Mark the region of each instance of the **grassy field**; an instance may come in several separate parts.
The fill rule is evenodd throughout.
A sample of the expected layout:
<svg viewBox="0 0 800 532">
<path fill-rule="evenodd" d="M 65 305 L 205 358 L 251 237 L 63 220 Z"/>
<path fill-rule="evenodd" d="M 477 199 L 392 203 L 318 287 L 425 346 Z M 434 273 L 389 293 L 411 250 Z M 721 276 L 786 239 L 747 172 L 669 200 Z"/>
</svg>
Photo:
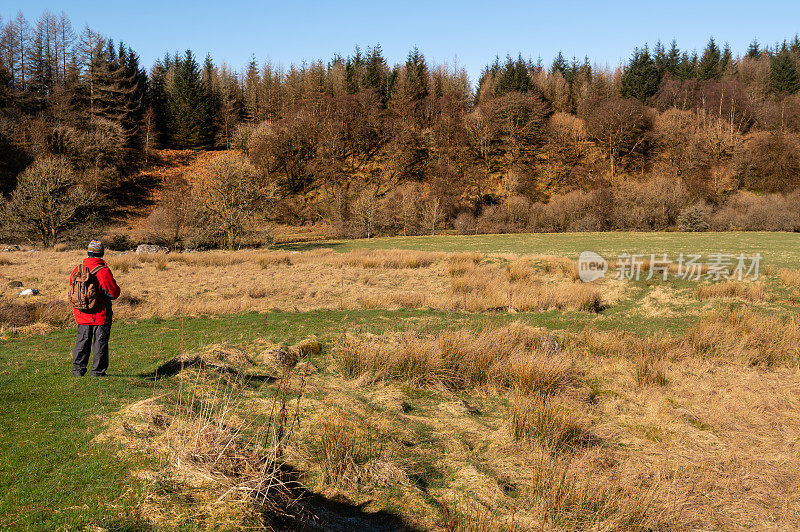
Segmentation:
<svg viewBox="0 0 800 532">
<path fill-rule="evenodd" d="M 114 325 L 112 341 L 112 365 L 107 379 L 74 378 L 71 374 L 71 344 L 74 340 L 72 330 L 62 330 L 39 336 L 30 336 L 2 342 L 0 352 L 0 397 L 4 410 L 0 422 L 0 528 L 46 530 L 62 529 L 75 530 L 94 524 L 112 530 L 136 530 L 150 527 L 136 512 L 144 493 L 144 486 L 129 475 L 132 470 L 163 466 L 148 453 L 129 453 L 113 441 L 93 442 L 110 418 L 124 405 L 175 390 L 176 383 L 169 379 L 153 380 L 147 377 L 160 363 L 203 344 L 227 342 L 249 345 L 258 337 L 293 342 L 313 333 L 329 338 L 343 326 L 384 328 L 380 325 L 397 319 L 426 321 L 431 317 L 424 313 L 391 313 L 369 311 L 361 313 L 320 312 L 298 314 L 278 313 L 264 315 L 251 313 L 217 319 L 148 320 Z"/>
<path fill-rule="evenodd" d="M 79 253 L 8 253 L 3 255 L 0 339 L 0 527 L 7 529 L 227 529 L 252 526 L 438 530 L 666 529 L 794 529 L 800 525 L 800 409 L 796 379 L 800 358 L 800 275 L 796 235 L 790 234 L 607 234 L 440 236 L 287 245 L 278 250 L 143 257 L 109 254 L 108 260 L 124 290 L 112 336 L 111 378 L 76 379 L 69 374 L 73 331 L 61 300 L 64 277 Z M 620 253 L 762 253 L 762 277 L 756 282 L 628 281 L 609 278 L 589 285 L 576 281 L 573 259 L 586 248 L 613 258 Z M 265 498 L 243 495 L 253 479 L 240 473 L 247 456 L 262 464 L 266 447 L 255 443 L 275 426 L 274 398 L 286 391 L 287 411 L 297 413 L 278 460 L 302 487 L 303 502 L 289 521 L 270 521 Z M 311 337 L 322 350 L 304 354 L 295 369 L 275 362 L 273 353 Z M 14 279 L 43 290 L 37 300 L 23 300 L 5 285 Z M 221 450 L 196 448 L 208 436 Z M 238 464 L 225 470 L 221 456 Z"/>
<path fill-rule="evenodd" d="M 334 241 L 287 244 L 282 247 L 288 249 L 303 250 L 330 246 L 338 251 L 394 249 L 425 251 L 497 253 L 512 253 L 526 255 L 551 255 L 575 258 L 584 250 L 594 251 L 610 259 L 622 253 L 656 254 L 667 253 L 670 257 L 682 253 L 713 253 L 750 254 L 761 253 L 765 265 L 770 265 L 777 268 L 791 268 L 800 266 L 800 234 L 792 233 L 729 232 L 720 233 L 706 232 L 691 233 L 666 232 L 609 232 L 597 233 L 588 232 L 584 233 L 545 233 L 489 235 L 426 236 L 377 238 L 365 240 Z"/>
</svg>

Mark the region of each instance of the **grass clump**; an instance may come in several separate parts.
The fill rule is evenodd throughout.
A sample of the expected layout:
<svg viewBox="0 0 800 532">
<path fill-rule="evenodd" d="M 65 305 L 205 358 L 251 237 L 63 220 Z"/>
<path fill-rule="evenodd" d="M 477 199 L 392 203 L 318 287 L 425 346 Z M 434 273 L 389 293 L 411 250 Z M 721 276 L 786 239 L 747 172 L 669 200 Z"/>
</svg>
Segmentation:
<svg viewBox="0 0 800 532">
<path fill-rule="evenodd" d="M 132 269 L 139 268 L 142 261 L 140 259 L 140 255 L 133 253 L 126 253 L 126 254 L 107 257 L 106 262 L 113 272 L 127 273 Z"/>
<path fill-rule="evenodd" d="M 540 453 L 531 463 L 532 476 L 526 497 L 534 508 L 538 508 L 539 514 L 543 515 L 542 526 L 549 524 L 563 530 L 648 530 L 654 527 L 656 519 L 653 502 L 655 489 L 637 485 L 635 490 L 622 490 L 614 481 L 598 482 L 591 482 L 575 472 L 571 466 L 572 457 L 562 455 L 556 456 L 546 453 Z"/>
<path fill-rule="evenodd" d="M 262 269 L 267 269 L 274 266 L 293 266 L 293 261 L 290 253 L 282 252 L 263 254 L 259 257 L 258 262 Z"/>
<path fill-rule="evenodd" d="M 310 448 L 314 466 L 320 470 L 323 482 L 340 486 L 357 485 L 389 486 L 408 483 L 409 479 L 405 472 L 395 464 L 388 446 L 388 439 L 379 428 L 364 422 L 342 411 L 338 411 L 324 417 L 318 425 Z"/>
<path fill-rule="evenodd" d="M 450 266 L 450 282 L 451 306 L 455 309 L 477 312 L 489 310 L 511 310 L 523 312 L 554 310 L 574 310 L 590 312 L 601 312 L 605 307 L 601 294 L 597 288 L 588 284 L 560 279 L 546 282 L 536 277 L 533 270 L 527 261 L 517 260 L 501 268 L 493 264 L 457 263 L 459 267 Z"/>
<path fill-rule="evenodd" d="M 782 364 L 797 367 L 800 363 L 800 320 L 796 317 L 788 314 L 768 315 L 757 313 L 745 307 L 730 307 L 710 313 L 700 322 L 689 329 L 684 337 L 685 346 L 693 353 L 702 357 L 717 357 L 730 360 L 736 360 L 752 366 L 771 366 Z"/>
<path fill-rule="evenodd" d="M 431 252 L 411 251 L 392 249 L 385 250 L 357 251 L 345 254 L 340 254 L 336 255 L 337 262 L 343 265 L 366 268 L 389 269 L 414 269 L 428 267 L 438 260 L 442 259 L 445 255 L 441 253 Z"/>
<path fill-rule="evenodd" d="M 783 283 L 789 286 L 796 287 L 800 287 L 800 269 L 781 269 L 779 272 L 779 277 Z"/>
<path fill-rule="evenodd" d="M 376 336 L 344 334 L 335 342 L 332 352 L 339 369 L 346 378 L 355 378 L 365 375 L 376 381 L 392 381 L 405 382 L 415 386 L 441 386 L 450 390 L 482 388 L 504 389 L 517 388 L 530 392 L 552 393 L 576 379 L 576 372 L 570 361 L 555 349 L 552 336 L 537 329 L 517 322 L 510 325 L 479 332 L 461 330 L 425 335 L 414 331 Z"/>
<path fill-rule="evenodd" d="M 673 346 L 673 342 L 671 338 L 663 336 L 652 336 L 635 342 L 635 349 L 633 357 L 633 369 L 634 379 L 639 387 L 656 386 L 666 386 L 668 382 L 663 360 L 665 356 Z"/>
<path fill-rule="evenodd" d="M 544 257 L 538 260 L 540 267 L 546 273 L 556 273 L 574 281 L 580 280 L 577 264 L 576 262 L 568 258 L 562 257 Z"/>
<path fill-rule="evenodd" d="M 759 283 L 749 282 L 723 281 L 723 282 L 708 284 L 701 284 L 696 287 L 694 292 L 695 296 L 698 300 L 703 300 L 717 298 L 736 298 L 748 301 L 763 301 L 766 297 L 766 293 L 763 284 Z"/>
<path fill-rule="evenodd" d="M 16 302 L 0 305 L 0 326 L 15 328 L 27 327 L 40 324 L 55 328 L 62 328 L 74 323 L 72 308 L 65 300 L 49 300 L 47 301 L 25 302 Z"/>
<path fill-rule="evenodd" d="M 532 442 L 554 453 L 562 453 L 589 444 L 592 439 L 583 424 L 577 413 L 562 406 L 552 398 L 542 394 L 529 395 L 518 393 L 513 394 L 510 400 L 510 426 L 513 437 L 517 440 Z"/>
</svg>

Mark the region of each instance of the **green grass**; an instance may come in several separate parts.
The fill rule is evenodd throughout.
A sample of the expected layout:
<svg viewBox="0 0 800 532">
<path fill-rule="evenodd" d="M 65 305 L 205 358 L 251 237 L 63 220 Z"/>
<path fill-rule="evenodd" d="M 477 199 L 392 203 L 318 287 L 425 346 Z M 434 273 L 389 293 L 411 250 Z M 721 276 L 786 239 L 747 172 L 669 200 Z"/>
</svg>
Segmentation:
<svg viewBox="0 0 800 532">
<path fill-rule="evenodd" d="M 110 378 L 73 377 L 71 373 L 71 353 L 74 329 L 60 330 L 43 335 L 0 340 L 0 401 L 4 407 L 0 420 L 0 529 L 81 529 L 89 523 L 111 529 L 139 529 L 145 525 L 136 521 L 133 513 L 142 489 L 129 474 L 132 469 L 157 468 L 151 456 L 122 454 L 115 444 L 91 442 L 102 429 L 101 420 L 125 405 L 172 388 L 170 378 L 154 382 L 142 376 L 178 353 L 209 343 L 225 341 L 245 345 L 259 338 L 294 343 L 314 333 L 325 343 L 348 328 L 377 333 L 414 326 L 433 331 L 455 326 L 480 327 L 488 323 L 522 319 L 539 323 L 566 324 L 562 319 L 548 313 L 543 315 L 465 314 L 424 311 L 321 311 L 297 314 L 280 312 L 266 314 L 250 313 L 217 318 L 153 319 L 132 323 L 116 323 L 112 331 Z"/>
<path fill-rule="evenodd" d="M 476 328 L 518 320 L 555 329 L 579 329 L 593 318 L 589 313 L 499 313 L 471 314 L 430 311 L 398 311 L 366 310 L 358 311 L 320 311 L 305 313 L 272 312 L 267 314 L 251 313 L 214 318 L 157 319 L 115 324 L 112 333 L 110 378 L 76 378 L 71 375 L 71 357 L 74 329 L 60 330 L 41 336 L 31 336 L 0 341 L 0 401 L 5 409 L 0 419 L 0 529 L 79 529 L 90 523 L 111 529 L 142 528 L 133 513 L 142 489 L 129 474 L 132 469 L 159 468 L 151 456 L 123 453 L 113 443 L 91 441 L 102 429 L 101 420 L 128 404 L 172 388 L 173 382 L 169 378 L 154 382 L 142 376 L 154 370 L 159 364 L 184 351 L 206 344 L 223 341 L 246 345 L 259 338 L 294 343 L 314 333 L 326 344 L 346 329 L 377 333 L 414 327 L 432 332 L 452 327 Z M 623 327 L 624 319 L 614 326 Z"/>
<path fill-rule="evenodd" d="M 249 313 L 216 318 L 156 319 L 114 325 L 109 379 L 75 378 L 70 373 L 74 329 L 54 331 L 43 336 L 14 337 L 0 341 L 0 401 L 4 409 L 0 419 L 0 529 L 81 529 L 90 523 L 114 530 L 143 528 L 133 513 L 143 488 L 129 476 L 132 469 L 157 468 L 152 456 L 123 454 L 111 443 L 92 443 L 92 439 L 102 430 L 101 420 L 122 406 L 173 388 L 170 378 L 153 382 L 142 376 L 175 355 L 205 343 L 226 342 L 245 345 L 259 338 L 292 343 L 314 334 L 325 344 L 346 329 L 377 333 L 414 327 L 432 332 L 447 328 L 475 328 L 519 320 L 546 328 L 578 330 L 588 325 L 604 330 L 626 330 L 643 334 L 658 331 L 679 333 L 700 319 L 702 313 L 678 312 L 668 316 L 650 316 L 639 311 L 643 301 L 659 282 L 631 282 L 627 296 L 599 315 L 586 312 L 492 313 L 473 314 L 433 311 L 385 311 L 381 310 Z M 574 256 L 589 248 L 611 258 L 620 253 L 730 253 L 763 254 L 762 267 L 797 267 L 800 262 L 800 235 L 784 233 L 580 233 L 386 238 L 287 245 L 285 249 L 332 247 L 338 250 L 397 248 L 436 251 L 470 251 Z M 699 309 L 701 304 L 690 297 L 695 283 L 670 280 L 670 289 L 687 294 L 686 309 Z M 408 389 L 409 400 L 418 409 L 427 403 L 417 390 Z M 797 308 L 773 304 L 765 312 L 800 312 Z M 776 287 L 784 297 L 787 288 Z M 314 362 L 324 369 L 324 360 Z"/>
<path fill-rule="evenodd" d="M 302 250 L 323 247 L 330 247 L 343 252 L 361 249 L 400 249 L 455 252 L 474 251 L 485 253 L 508 253 L 565 256 L 575 258 L 584 250 L 592 250 L 610 259 L 621 253 L 654 254 L 667 253 L 669 258 L 680 253 L 701 253 L 762 254 L 762 266 L 787 267 L 800 267 L 800 233 L 762 232 L 715 232 L 693 233 L 669 232 L 608 232 L 598 233 L 588 232 L 584 233 L 550 233 L 483 235 L 458 235 L 394 237 L 287 244 L 279 247 L 283 249 Z"/>
</svg>

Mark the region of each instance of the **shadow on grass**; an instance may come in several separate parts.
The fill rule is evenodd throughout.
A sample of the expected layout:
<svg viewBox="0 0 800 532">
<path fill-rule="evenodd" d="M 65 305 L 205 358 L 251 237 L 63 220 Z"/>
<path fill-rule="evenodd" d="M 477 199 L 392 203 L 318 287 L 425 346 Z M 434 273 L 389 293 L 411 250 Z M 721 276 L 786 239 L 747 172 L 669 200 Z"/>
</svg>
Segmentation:
<svg viewBox="0 0 800 532">
<path fill-rule="evenodd" d="M 297 530 L 309 530 L 346 531 L 357 530 L 383 532 L 406 531 L 416 531 L 421 529 L 412 525 L 395 513 L 385 510 L 374 512 L 368 512 L 363 509 L 372 501 L 367 501 L 361 504 L 356 504 L 342 496 L 327 498 L 317 494 L 306 494 L 305 498 L 301 503 L 306 511 L 313 514 L 313 518 L 304 519 L 302 523 L 295 523 Z"/>
<path fill-rule="evenodd" d="M 103 529 L 112 532 L 148 532 L 157 530 L 153 526 L 138 518 L 116 520 L 109 522 L 103 523 Z M 85 529 L 90 530 L 89 525 Z M 96 527 L 97 530 L 101 529 L 100 527 Z"/>
<path fill-rule="evenodd" d="M 229 364 L 210 362 L 199 356 L 195 356 L 190 358 L 175 357 L 159 365 L 155 370 L 138 374 L 138 377 L 154 380 L 161 378 L 168 378 L 176 375 L 185 369 L 192 367 L 197 367 L 203 369 L 210 369 L 232 377 L 240 377 L 247 381 L 259 383 L 268 382 L 272 383 L 278 379 L 272 375 L 253 373 L 243 371 Z"/>
<path fill-rule="evenodd" d="M 370 512 L 365 509 L 372 501 L 366 501 L 358 505 L 341 494 L 328 497 L 309 491 L 296 481 L 299 476 L 298 471 L 284 463 L 280 469 L 285 477 L 293 480 L 288 483 L 294 501 L 284 516 L 277 516 L 269 511 L 262 514 L 265 521 L 282 530 L 300 530 L 347 531 L 357 530 L 381 532 L 410 531 L 423 530 L 407 521 L 396 513 L 386 510 Z"/>
</svg>

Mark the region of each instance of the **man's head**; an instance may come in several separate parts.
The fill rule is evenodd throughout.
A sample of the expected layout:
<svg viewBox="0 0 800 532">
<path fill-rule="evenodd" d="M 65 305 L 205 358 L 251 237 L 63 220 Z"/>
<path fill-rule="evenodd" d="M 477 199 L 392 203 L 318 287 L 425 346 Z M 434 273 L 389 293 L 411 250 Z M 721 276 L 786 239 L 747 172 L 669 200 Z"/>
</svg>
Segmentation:
<svg viewBox="0 0 800 532">
<path fill-rule="evenodd" d="M 104 253 L 104 246 L 102 242 L 98 240 L 92 240 L 88 246 L 88 257 L 103 257 Z"/>
</svg>

